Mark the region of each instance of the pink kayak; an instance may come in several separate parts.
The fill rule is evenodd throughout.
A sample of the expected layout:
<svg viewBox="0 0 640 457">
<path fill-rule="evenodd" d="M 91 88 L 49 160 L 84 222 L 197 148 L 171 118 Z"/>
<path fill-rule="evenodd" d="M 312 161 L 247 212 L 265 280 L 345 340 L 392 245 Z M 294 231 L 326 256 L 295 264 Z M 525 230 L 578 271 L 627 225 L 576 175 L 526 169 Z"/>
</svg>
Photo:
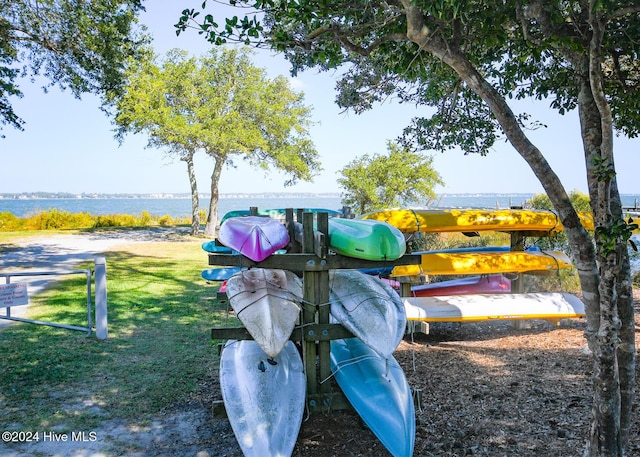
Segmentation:
<svg viewBox="0 0 640 457">
<path fill-rule="evenodd" d="M 511 291 L 511 284 L 510 280 L 500 274 L 491 275 L 475 276 L 416 286 L 412 286 L 412 296 L 418 297 L 435 296 L 478 294 L 485 294 L 508 293 Z"/>
<path fill-rule="evenodd" d="M 228 247 L 239 252 L 253 261 L 259 262 L 265 259 L 272 254 L 281 249 L 286 247 L 289 243 L 289 235 L 285 226 L 281 223 L 273 219 L 267 217 L 251 216 L 235 217 L 227 219 L 221 226 L 218 235 L 219 242 Z"/>
</svg>

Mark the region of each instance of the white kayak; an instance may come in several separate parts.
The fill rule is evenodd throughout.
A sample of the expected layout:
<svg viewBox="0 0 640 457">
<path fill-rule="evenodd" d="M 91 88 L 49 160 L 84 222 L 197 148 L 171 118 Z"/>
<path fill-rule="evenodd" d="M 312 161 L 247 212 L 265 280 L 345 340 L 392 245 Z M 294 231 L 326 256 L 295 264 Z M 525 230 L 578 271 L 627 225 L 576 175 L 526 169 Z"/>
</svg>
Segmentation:
<svg viewBox="0 0 640 457">
<path fill-rule="evenodd" d="M 334 319 L 384 358 L 389 358 L 400 342 L 404 335 L 406 324 L 406 316 L 404 306 L 398 294 L 387 284 L 374 277 L 355 270 L 336 270 L 330 272 L 330 293 L 331 305 L 330 312 Z"/>
<path fill-rule="evenodd" d="M 268 357 L 254 341 L 248 340 L 237 341 L 229 340 L 222 351 L 220 366 L 220 381 L 223 399 L 228 418 L 239 445 L 245 457 L 288 457 L 292 454 L 299 432 L 304 411 L 306 391 L 306 380 L 300 355 L 293 342 L 288 342 L 279 355 L 273 358 Z"/>
<path fill-rule="evenodd" d="M 247 330 L 268 356 L 274 357 L 280 352 L 289 339 L 299 317 L 303 293 L 301 280 L 290 271 L 273 269 L 252 268 L 238 272 L 228 280 L 226 288 L 228 298 L 239 320 L 243 323 Z"/>
<path fill-rule="evenodd" d="M 484 294 L 418 297 L 405 297 L 403 300 L 408 320 L 414 320 L 430 322 L 468 322 L 490 320 L 554 319 L 585 317 L 585 305 L 577 296 L 567 293 L 524 293 L 522 294 Z"/>
</svg>

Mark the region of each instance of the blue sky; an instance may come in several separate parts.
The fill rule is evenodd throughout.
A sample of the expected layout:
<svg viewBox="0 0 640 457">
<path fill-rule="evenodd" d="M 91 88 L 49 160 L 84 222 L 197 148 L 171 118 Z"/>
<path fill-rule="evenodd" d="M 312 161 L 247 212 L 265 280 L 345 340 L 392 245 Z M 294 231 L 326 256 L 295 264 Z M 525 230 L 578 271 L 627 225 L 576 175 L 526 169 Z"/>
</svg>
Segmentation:
<svg viewBox="0 0 640 457">
<path fill-rule="evenodd" d="M 189 191 L 185 164 L 166 157 L 161 150 L 146 149 L 146 137 L 129 135 L 121 146 L 114 138 L 111 122 L 99 109 L 99 100 L 93 96 L 85 96 L 80 100 L 55 88 L 45 95 L 40 84 L 25 80 L 20 84 L 25 97 L 13 101 L 15 110 L 26 122 L 25 131 L 4 128 L 5 139 L 0 139 L 0 193 L 41 191 L 83 193 L 180 193 Z M 398 136 L 411 118 L 423 112 L 414 106 L 397 104 L 390 100 L 364 114 L 342 113 L 334 101 L 335 74 L 307 71 L 292 81 L 293 87 L 304 92 L 306 104 L 313 107 L 313 120 L 317 123 L 311 131 L 324 171 L 311 182 L 284 188 L 285 177 L 275 172 L 266 175 L 261 171 L 254 171 L 240 163 L 237 169 L 224 169 L 220 185 L 220 193 L 255 192 L 340 192 L 336 180 L 338 171 L 360 154 L 386 153 L 386 142 Z M 434 154 L 434 166 L 446 184 L 436 189 L 440 193 L 541 192 L 542 188 L 524 161 L 508 143 L 499 143 L 487 157 L 465 156 L 459 151 Z M 512 108 L 517 112 L 526 111 L 549 127 L 528 134 L 534 143 L 541 149 L 568 190 L 587 191 L 577 112 L 561 117 L 548 108 L 548 102 L 522 102 Z M 184 6 L 199 7 L 198 1 L 191 4 L 166 0 L 147 2 L 147 12 L 141 17 L 154 36 L 154 45 L 159 54 L 177 46 L 195 55 L 202 55 L 210 45 L 193 30 L 177 37 L 173 28 Z M 637 178 L 637 140 L 618 138 L 615 142 L 619 189 L 624 194 L 640 194 L 640 182 Z M 289 66 L 283 58 L 269 51 L 262 51 L 256 56 L 255 64 L 266 69 L 271 77 L 281 74 L 288 75 Z M 205 193 L 209 192 L 212 164 L 203 154 L 196 162 L 199 190 Z M 216 8 L 216 3 L 209 1 L 209 8 Z"/>
</svg>

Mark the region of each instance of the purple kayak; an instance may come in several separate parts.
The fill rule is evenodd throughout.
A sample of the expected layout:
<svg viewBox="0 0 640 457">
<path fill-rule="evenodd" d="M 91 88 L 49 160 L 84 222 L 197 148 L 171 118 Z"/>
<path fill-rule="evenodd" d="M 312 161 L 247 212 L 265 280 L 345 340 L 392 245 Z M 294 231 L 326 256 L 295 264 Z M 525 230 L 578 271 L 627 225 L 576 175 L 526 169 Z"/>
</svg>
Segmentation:
<svg viewBox="0 0 640 457">
<path fill-rule="evenodd" d="M 259 262 L 265 259 L 272 254 L 281 249 L 286 247 L 289 243 L 289 235 L 285 226 L 281 223 L 268 217 L 250 216 L 244 217 L 235 217 L 225 220 L 221 226 L 218 235 L 218 240 L 224 245 L 239 252 L 243 255 L 254 261 Z"/>
</svg>

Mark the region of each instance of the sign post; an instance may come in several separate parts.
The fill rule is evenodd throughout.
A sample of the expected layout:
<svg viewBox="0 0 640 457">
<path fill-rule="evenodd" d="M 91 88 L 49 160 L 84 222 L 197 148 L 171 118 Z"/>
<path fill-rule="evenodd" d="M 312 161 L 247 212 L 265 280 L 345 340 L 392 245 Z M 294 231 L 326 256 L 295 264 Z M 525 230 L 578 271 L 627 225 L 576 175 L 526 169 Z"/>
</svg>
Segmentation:
<svg viewBox="0 0 640 457">
<path fill-rule="evenodd" d="M 96 337 L 99 339 L 105 339 L 108 337 L 107 300 L 107 286 L 106 265 L 106 261 L 105 257 L 100 256 L 95 258 L 94 264 L 95 268 L 94 270 L 95 274 L 94 280 L 95 282 L 95 311 Z"/>
</svg>

